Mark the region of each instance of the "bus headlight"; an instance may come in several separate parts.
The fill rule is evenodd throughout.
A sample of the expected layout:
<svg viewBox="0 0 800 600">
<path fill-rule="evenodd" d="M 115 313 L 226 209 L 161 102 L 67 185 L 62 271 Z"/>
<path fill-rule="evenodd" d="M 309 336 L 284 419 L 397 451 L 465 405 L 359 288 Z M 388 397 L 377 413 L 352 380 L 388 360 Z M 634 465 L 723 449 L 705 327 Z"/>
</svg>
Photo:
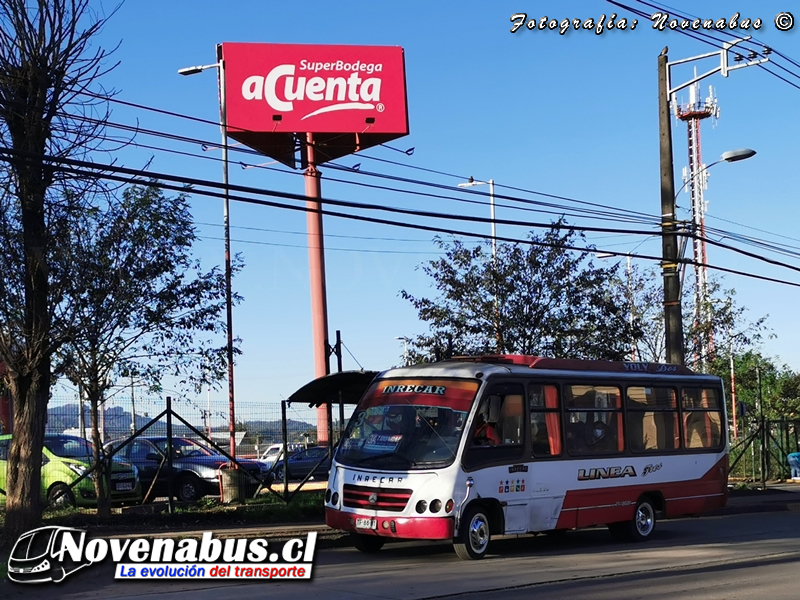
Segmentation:
<svg viewBox="0 0 800 600">
<path fill-rule="evenodd" d="M 335 506 L 338 506 L 339 500 L 339 496 L 338 492 L 333 492 L 331 499 L 331 503 Z"/>
<path fill-rule="evenodd" d="M 326 503 L 330 503 L 331 499 L 331 493 L 332 493 L 330 489 L 327 489 L 325 495 L 325 501 Z"/>
<path fill-rule="evenodd" d="M 440 500 L 436 499 L 431 503 L 430 507 L 430 511 L 433 513 L 437 513 L 441 510 L 442 506 L 442 502 Z"/>
<path fill-rule="evenodd" d="M 417 502 L 415 509 L 417 513 L 422 514 L 426 511 L 427 507 L 427 503 L 425 500 L 421 500 Z"/>
<path fill-rule="evenodd" d="M 454 501 L 451 499 L 446 502 L 445 507 L 445 512 L 449 514 L 450 513 L 451 513 L 454 507 Z"/>
</svg>

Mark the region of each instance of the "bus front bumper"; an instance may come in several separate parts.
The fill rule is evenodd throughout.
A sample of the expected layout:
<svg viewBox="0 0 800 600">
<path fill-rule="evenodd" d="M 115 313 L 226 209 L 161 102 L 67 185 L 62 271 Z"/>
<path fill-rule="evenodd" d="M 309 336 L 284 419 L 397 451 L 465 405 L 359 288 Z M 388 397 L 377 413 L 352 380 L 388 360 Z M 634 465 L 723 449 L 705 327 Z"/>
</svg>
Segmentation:
<svg viewBox="0 0 800 600">
<path fill-rule="evenodd" d="M 326 523 L 328 527 L 370 535 L 407 539 L 452 540 L 454 535 L 454 517 L 400 517 L 370 516 L 357 513 L 347 513 L 326 507 Z"/>
</svg>

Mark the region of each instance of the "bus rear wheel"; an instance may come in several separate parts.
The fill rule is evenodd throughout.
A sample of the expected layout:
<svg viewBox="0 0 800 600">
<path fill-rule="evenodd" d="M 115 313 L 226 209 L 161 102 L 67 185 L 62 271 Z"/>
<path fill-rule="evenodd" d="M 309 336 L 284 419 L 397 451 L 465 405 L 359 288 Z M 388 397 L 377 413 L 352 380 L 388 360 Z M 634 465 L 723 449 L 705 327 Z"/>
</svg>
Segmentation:
<svg viewBox="0 0 800 600">
<path fill-rule="evenodd" d="M 465 560 L 477 560 L 485 557 L 491 537 L 489 520 L 486 514 L 485 509 L 479 506 L 469 507 L 462 517 L 458 535 L 454 542 L 454 548 L 458 557 Z"/>
<path fill-rule="evenodd" d="M 622 541 L 642 542 L 650 538 L 655 530 L 656 524 L 656 512 L 651 500 L 648 498 L 643 498 L 637 503 L 633 519 L 624 522 L 614 523 L 608 525 L 610 532 L 615 539 Z"/>
<path fill-rule="evenodd" d="M 364 553 L 376 553 L 382 548 L 385 542 L 384 538 L 377 536 L 355 533 L 351 533 L 351 537 L 354 547 L 358 550 Z"/>
</svg>

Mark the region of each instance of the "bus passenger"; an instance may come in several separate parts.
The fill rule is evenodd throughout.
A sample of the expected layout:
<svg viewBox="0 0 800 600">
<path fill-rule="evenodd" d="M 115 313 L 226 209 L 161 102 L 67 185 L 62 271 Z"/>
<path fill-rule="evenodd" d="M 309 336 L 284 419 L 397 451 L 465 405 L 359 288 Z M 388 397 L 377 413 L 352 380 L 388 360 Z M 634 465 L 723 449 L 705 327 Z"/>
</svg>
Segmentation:
<svg viewBox="0 0 800 600">
<path fill-rule="evenodd" d="M 501 444 L 502 440 L 497 430 L 496 423 L 490 421 L 490 402 L 485 402 L 478 415 L 478 425 L 474 433 L 473 442 L 474 445 L 497 445 Z"/>
<path fill-rule="evenodd" d="M 597 421 L 592 425 L 590 446 L 593 452 L 606 452 L 614 450 L 614 441 L 611 434 L 610 436 L 608 425 L 601 421 Z"/>
</svg>

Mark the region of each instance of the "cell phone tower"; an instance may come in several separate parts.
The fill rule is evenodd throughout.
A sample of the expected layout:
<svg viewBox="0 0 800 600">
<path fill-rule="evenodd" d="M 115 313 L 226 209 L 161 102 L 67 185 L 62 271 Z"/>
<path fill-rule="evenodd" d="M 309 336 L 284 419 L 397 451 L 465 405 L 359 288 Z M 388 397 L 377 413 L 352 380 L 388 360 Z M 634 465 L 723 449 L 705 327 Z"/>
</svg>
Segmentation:
<svg viewBox="0 0 800 600">
<path fill-rule="evenodd" d="M 718 119 L 720 113 L 713 87 L 709 85 L 709 96 L 701 100 L 699 83 L 695 83 L 689 87 L 689 103 L 681 105 L 676 103 L 675 112 L 678 119 L 687 123 L 689 165 L 683 169 L 683 178 L 687 191 L 691 196 L 692 238 L 695 283 L 694 306 L 694 315 L 696 334 L 694 342 L 694 367 L 705 371 L 709 357 L 714 353 L 713 333 L 707 325 L 710 321 L 709 291 L 707 271 L 707 255 L 705 237 L 704 217 L 707 207 L 703 192 L 707 189 L 707 166 L 702 162 L 701 139 L 701 121 L 708 118 Z"/>
</svg>

